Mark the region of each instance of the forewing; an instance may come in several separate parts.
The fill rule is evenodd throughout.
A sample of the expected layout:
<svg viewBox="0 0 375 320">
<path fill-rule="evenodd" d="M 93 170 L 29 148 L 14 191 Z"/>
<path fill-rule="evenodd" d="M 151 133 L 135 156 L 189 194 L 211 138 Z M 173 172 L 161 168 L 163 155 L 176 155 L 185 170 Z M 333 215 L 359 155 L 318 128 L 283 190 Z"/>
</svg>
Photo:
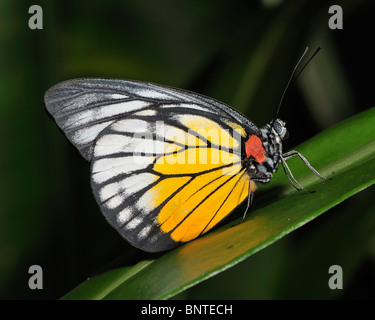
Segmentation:
<svg viewBox="0 0 375 320">
<path fill-rule="evenodd" d="M 146 109 L 165 108 L 165 114 L 168 115 L 168 108 L 179 108 L 182 113 L 185 108 L 192 109 L 206 113 L 219 114 L 231 118 L 251 131 L 258 132 L 256 126 L 240 113 L 228 106 L 213 99 L 187 91 L 145 82 L 111 79 L 88 78 L 69 80 L 59 83 L 48 90 L 45 95 L 45 102 L 47 110 L 53 117 L 60 128 L 87 161 L 91 160 L 95 140 L 100 132 L 118 120 Z"/>
</svg>

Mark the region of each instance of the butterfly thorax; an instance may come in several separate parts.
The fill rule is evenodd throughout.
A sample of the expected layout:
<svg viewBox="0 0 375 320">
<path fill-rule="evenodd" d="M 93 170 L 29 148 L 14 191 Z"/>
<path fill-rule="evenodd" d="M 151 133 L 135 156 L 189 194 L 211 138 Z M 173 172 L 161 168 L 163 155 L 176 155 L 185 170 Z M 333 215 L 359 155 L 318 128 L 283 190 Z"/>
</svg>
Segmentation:
<svg viewBox="0 0 375 320">
<path fill-rule="evenodd" d="M 247 170 L 248 174 L 253 181 L 263 183 L 268 183 L 272 179 L 273 173 L 277 171 L 282 153 L 282 141 L 289 137 L 284 122 L 278 119 L 272 121 L 260 129 L 261 133 L 261 136 L 251 135 L 246 142 L 245 147 L 246 157 L 243 163 Z"/>
</svg>

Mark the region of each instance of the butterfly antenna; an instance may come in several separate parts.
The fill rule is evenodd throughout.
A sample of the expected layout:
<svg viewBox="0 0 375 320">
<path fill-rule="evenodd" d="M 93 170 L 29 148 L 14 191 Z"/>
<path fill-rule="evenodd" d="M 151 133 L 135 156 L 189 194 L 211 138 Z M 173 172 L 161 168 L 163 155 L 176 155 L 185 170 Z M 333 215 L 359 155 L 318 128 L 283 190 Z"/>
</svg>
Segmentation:
<svg viewBox="0 0 375 320">
<path fill-rule="evenodd" d="M 306 47 L 306 48 L 302 55 L 296 64 L 290 77 L 285 88 L 280 100 L 275 117 L 275 119 L 276 119 L 278 115 L 282 104 L 286 93 L 293 79 L 296 80 L 309 63 L 311 61 L 321 48 L 319 46 L 317 49 L 314 53 L 304 65 L 302 68 L 294 78 L 294 76 L 299 65 L 306 54 L 308 50 L 308 47 Z"/>
<path fill-rule="evenodd" d="M 306 67 L 309 63 L 316 55 L 321 49 L 321 47 L 318 47 L 313 54 L 308 60 L 298 73 L 295 78 L 294 80 L 297 80 L 300 75 L 302 72 Z"/>
</svg>

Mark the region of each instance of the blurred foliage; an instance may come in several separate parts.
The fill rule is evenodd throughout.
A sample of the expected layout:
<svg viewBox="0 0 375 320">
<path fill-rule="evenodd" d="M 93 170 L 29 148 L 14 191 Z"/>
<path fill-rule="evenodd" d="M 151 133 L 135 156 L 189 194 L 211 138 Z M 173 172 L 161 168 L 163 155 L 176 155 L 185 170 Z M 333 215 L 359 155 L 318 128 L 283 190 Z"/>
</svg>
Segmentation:
<svg viewBox="0 0 375 320">
<path fill-rule="evenodd" d="M 105 222 L 93 198 L 89 185 L 89 166 L 58 130 L 45 111 L 43 101 L 44 92 L 55 83 L 68 78 L 91 76 L 113 77 L 145 80 L 175 86 L 205 94 L 229 104 L 245 113 L 261 127 L 273 117 L 291 70 L 307 44 L 312 50 L 321 45 L 323 49 L 301 75 L 297 84 L 289 89 L 279 116 L 287 122 L 291 135 L 284 148 L 289 149 L 331 125 L 374 105 L 372 74 L 374 70 L 374 48 L 369 38 L 374 28 L 371 23 L 375 5 L 370 0 L 338 1 L 344 12 L 344 30 L 328 29 L 328 3 L 324 1 L 231 1 L 168 1 L 127 0 L 123 1 L 38 1 L 43 10 L 43 30 L 30 30 L 28 26 L 30 1 L 1 0 L 0 5 L 0 135 L 2 143 L 0 153 L 1 176 L 0 181 L 0 298 L 13 299 L 58 298 L 99 270 L 108 262 L 126 251 L 129 265 L 138 261 L 145 255 L 124 242 Z M 374 208 L 373 187 L 351 198 L 287 237 L 234 267 L 182 293 L 178 298 L 374 298 L 375 275 Z M 344 271 L 344 290 L 331 291 L 318 285 L 327 280 L 328 269 L 331 264 L 340 264 Z M 32 291 L 27 286 L 29 265 L 40 264 L 44 271 L 44 289 Z"/>
</svg>

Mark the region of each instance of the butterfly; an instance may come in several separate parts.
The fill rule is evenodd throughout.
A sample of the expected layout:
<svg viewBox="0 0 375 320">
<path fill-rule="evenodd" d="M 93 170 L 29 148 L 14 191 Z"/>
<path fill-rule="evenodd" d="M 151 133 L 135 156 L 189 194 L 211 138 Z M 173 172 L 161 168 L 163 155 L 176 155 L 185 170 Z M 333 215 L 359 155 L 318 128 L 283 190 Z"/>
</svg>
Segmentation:
<svg viewBox="0 0 375 320">
<path fill-rule="evenodd" d="M 148 252 L 157 252 L 172 249 L 180 244 L 188 242 L 208 232 L 247 199 L 249 207 L 258 184 L 268 183 L 281 164 L 290 182 L 299 190 L 303 188 L 293 176 L 285 161 L 297 155 L 319 177 L 325 180 L 298 151 L 283 153 L 282 144 L 289 134 L 284 122 L 276 118 L 260 129 L 242 114 L 231 107 L 211 98 L 184 90 L 146 82 L 114 79 L 87 78 L 69 80 L 59 83 L 48 90 L 45 95 L 45 106 L 65 135 L 91 165 L 91 185 L 95 199 L 108 222 L 133 246 Z"/>
</svg>

